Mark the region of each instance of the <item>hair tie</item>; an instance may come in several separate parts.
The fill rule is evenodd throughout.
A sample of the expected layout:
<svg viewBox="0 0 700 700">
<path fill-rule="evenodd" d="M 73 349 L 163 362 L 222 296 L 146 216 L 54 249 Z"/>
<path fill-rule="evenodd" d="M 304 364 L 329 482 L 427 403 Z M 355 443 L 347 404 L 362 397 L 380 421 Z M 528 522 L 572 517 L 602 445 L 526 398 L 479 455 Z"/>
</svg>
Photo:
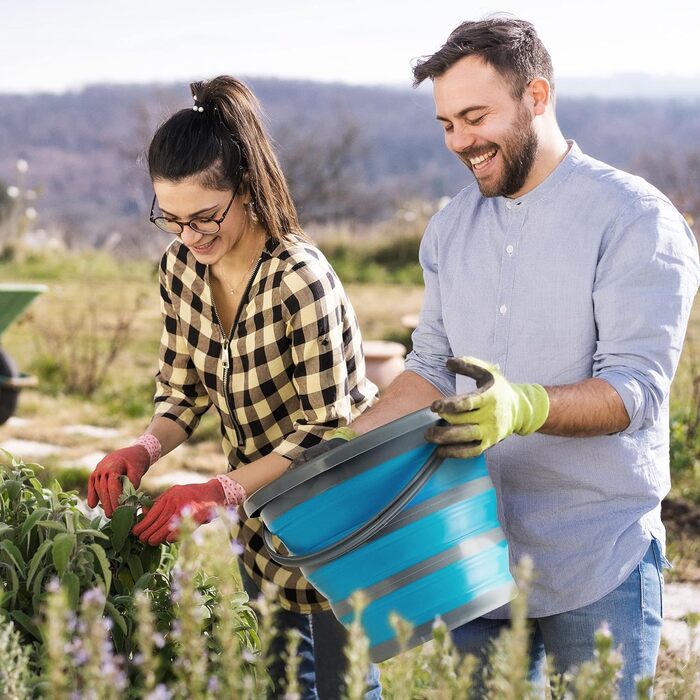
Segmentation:
<svg viewBox="0 0 700 700">
<path fill-rule="evenodd" d="M 197 100 L 197 96 L 193 96 L 194 102 L 196 103 L 192 106 L 193 111 L 200 112 L 200 113 L 204 112 L 204 108 L 203 106 L 199 106 L 196 104 Z"/>
</svg>

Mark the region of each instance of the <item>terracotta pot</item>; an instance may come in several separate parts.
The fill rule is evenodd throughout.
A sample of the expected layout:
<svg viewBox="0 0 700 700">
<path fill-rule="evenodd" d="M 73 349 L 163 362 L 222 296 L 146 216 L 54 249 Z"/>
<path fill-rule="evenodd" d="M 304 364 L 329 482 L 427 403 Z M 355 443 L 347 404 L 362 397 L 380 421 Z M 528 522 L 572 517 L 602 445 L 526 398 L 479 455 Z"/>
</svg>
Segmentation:
<svg viewBox="0 0 700 700">
<path fill-rule="evenodd" d="M 363 344 L 367 376 L 373 382 L 381 389 L 385 389 L 404 369 L 404 357 L 406 350 L 402 344 L 390 341 L 374 340 L 365 340 Z"/>
</svg>

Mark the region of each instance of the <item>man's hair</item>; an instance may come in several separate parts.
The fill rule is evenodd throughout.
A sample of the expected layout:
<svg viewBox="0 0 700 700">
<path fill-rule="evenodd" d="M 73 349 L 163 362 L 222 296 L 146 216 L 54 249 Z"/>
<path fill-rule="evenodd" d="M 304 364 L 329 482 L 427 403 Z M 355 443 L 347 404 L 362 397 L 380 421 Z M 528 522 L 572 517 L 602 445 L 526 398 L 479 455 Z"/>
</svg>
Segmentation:
<svg viewBox="0 0 700 700">
<path fill-rule="evenodd" d="M 434 54 L 418 61 L 413 69 L 414 88 L 428 78 L 432 80 L 442 75 L 463 57 L 477 56 L 497 70 L 510 86 L 512 94 L 516 99 L 521 97 L 526 87 L 533 79 L 542 77 L 548 80 L 554 93 L 553 72 L 551 58 L 531 23 L 510 17 L 494 16 L 482 20 L 463 22 L 450 34 L 445 44 Z"/>
</svg>

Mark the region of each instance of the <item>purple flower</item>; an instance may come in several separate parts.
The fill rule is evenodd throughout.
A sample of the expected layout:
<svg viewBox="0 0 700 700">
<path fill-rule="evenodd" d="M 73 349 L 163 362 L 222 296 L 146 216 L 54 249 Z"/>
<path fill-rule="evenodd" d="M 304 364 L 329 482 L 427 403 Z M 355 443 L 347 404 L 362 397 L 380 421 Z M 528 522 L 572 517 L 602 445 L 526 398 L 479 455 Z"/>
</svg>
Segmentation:
<svg viewBox="0 0 700 700">
<path fill-rule="evenodd" d="M 231 540 L 230 545 L 230 551 L 237 557 L 243 555 L 244 548 L 238 540 Z"/>
<path fill-rule="evenodd" d="M 103 606 L 105 602 L 105 597 L 103 592 L 100 588 L 96 587 L 83 592 L 82 601 L 83 605 L 98 605 Z"/>
<path fill-rule="evenodd" d="M 149 693 L 145 700 L 171 700 L 172 694 L 168 689 L 165 684 L 158 684 L 151 693 Z"/>
</svg>

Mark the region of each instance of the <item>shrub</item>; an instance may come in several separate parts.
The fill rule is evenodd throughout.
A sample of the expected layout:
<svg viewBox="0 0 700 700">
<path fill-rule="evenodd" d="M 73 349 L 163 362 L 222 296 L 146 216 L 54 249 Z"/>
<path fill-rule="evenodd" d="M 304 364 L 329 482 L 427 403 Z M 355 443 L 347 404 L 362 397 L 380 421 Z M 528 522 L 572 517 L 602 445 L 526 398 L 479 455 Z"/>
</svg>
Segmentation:
<svg viewBox="0 0 700 700">
<path fill-rule="evenodd" d="M 56 581 L 65 599 L 66 610 L 73 616 L 73 629 L 79 638 L 86 634 L 86 627 L 80 628 L 75 613 L 80 610 L 83 623 L 94 627 L 99 612 L 100 624 L 107 624 L 110 632 L 106 637 L 112 655 L 126 659 L 128 674 L 138 674 L 138 668 L 128 663 L 136 655 L 138 634 L 136 595 L 140 593 L 148 597 L 152 611 L 154 631 L 170 640 L 156 651 L 157 682 L 164 682 L 175 677 L 178 659 L 185 647 L 171 634 L 181 614 L 176 592 L 190 587 L 202 618 L 196 636 L 205 640 L 213 656 L 230 654 L 231 637 L 224 642 L 213 632 L 217 621 L 226 619 L 243 647 L 253 650 L 257 643 L 255 618 L 247 604 L 247 596 L 233 589 L 235 562 L 234 553 L 227 559 L 219 558 L 218 576 L 214 577 L 202 569 L 196 556 L 182 566 L 177 567 L 178 545 L 147 546 L 130 534 L 139 506 L 147 502 L 147 497 L 137 492 L 126 482 L 122 502 L 108 522 L 101 514 L 91 518 L 81 507 L 74 493 L 65 493 L 56 480 L 45 488 L 34 474 L 39 465 L 28 465 L 9 456 L 0 466 L 0 620 L 4 625 L 11 621 L 17 626 L 21 642 L 30 652 L 30 665 L 36 681 L 44 669 L 45 659 L 50 658 L 48 646 L 51 637 L 41 625 L 51 582 Z M 183 566 L 187 566 L 186 586 L 181 582 Z M 227 591 L 226 606 L 222 602 L 222 590 Z"/>
</svg>

